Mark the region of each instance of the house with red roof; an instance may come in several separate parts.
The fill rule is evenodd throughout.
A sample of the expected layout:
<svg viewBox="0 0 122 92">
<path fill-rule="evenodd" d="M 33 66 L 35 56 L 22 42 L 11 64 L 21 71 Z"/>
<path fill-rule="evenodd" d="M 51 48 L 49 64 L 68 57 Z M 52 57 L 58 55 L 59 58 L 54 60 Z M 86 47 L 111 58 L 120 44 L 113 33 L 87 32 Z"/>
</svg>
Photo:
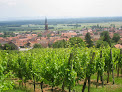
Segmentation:
<svg viewBox="0 0 122 92">
<path fill-rule="evenodd" d="M 70 32 L 66 33 L 62 33 L 61 36 L 63 38 L 69 38 L 77 36 L 77 33 L 75 32 Z"/>
<path fill-rule="evenodd" d="M 0 40 L 4 39 L 2 38 L 4 37 L 0 37 Z"/>
<path fill-rule="evenodd" d="M 117 48 L 122 49 L 122 45 L 121 44 L 117 44 L 113 46 L 115 46 L 115 48 Z"/>
<path fill-rule="evenodd" d="M 48 47 L 49 41 L 48 39 L 47 39 L 45 40 L 36 41 L 38 42 L 36 43 L 43 45 L 41 46 L 45 48 Z"/>
</svg>

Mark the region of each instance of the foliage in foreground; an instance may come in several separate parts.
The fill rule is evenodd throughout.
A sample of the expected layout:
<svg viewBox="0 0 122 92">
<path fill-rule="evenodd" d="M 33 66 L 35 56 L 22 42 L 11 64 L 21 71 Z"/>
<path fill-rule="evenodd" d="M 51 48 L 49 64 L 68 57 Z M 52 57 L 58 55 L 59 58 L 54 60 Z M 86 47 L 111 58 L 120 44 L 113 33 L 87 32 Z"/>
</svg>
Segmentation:
<svg viewBox="0 0 122 92">
<path fill-rule="evenodd" d="M 49 48 L 45 49 L 35 49 L 28 51 L 23 52 L 13 51 L 0 51 L 0 69 L 3 71 L 0 71 L 0 78 L 4 80 L 1 82 L 0 81 L 0 86 L 1 90 L 7 90 L 12 89 L 12 85 L 14 84 L 10 83 L 11 84 L 10 86 L 2 85 L 7 83 L 5 79 L 8 77 L 4 77 L 9 73 L 15 74 L 14 75 L 14 76 L 19 78 L 20 80 L 20 85 L 22 81 L 23 82 L 26 83 L 28 79 L 29 80 L 33 80 L 35 86 L 35 82 L 40 82 L 42 87 L 43 83 L 47 83 L 52 86 L 52 90 L 53 92 L 53 87 L 60 85 L 62 85 L 62 89 L 63 91 L 65 86 L 66 87 L 70 90 L 68 91 L 75 90 L 75 87 L 76 81 L 83 79 L 85 80 L 88 79 L 88 82 L 94 73 L 98 73 L 98 75 L 103 76 L 103 72 L 107 72 L 109 74 L 117 67 L 118 70 L 121 69 L 122 65 L 122 61 L 121 59 L 122 55 L 120 54 L 120 50 L 118 49 L 113 48 L 112 50 L 110 48 L 106 49 L 84 48 L 70 48 L 63 49 L 65 48 L 59 49 L 53 49 Z M 109 75 L 107 79 L 108 83 L 109 81 Z M 41 88 L 42 90 L 44 89 L 42 88 Z"/>
</svg>

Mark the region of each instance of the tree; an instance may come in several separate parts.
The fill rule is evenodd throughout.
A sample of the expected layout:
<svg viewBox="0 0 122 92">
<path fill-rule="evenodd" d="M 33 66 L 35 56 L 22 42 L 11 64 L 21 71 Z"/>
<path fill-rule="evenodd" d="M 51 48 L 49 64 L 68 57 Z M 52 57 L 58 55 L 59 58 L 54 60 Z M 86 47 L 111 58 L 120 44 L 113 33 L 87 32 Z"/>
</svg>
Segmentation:
<svg viewBox="0 0 122 92">
<path fill-rule="evenodd" d="M 108 42 L 111 47 L 111 40 L 109 34 L 109 32 L 107 31 L 105 31 L 100 34 L 102 40 Z"/>
<path fill-rule="evenodd" d="M 2 45 L 0 43 L 0 49 L 2 49 Z"/>
<path fill-rule="evenodd" d="M 53 47 L 54 48 L 65 48 L 66 46 L 66 41 L 64 40 L 60 40 L 56 42 L 52 45 Z"/>
<path fill-rule="evenodd" d="M 7 42 L 6 44 L 3 45 L 5 46 L 0 47 L 4 50 L 17 50 L 18 49 L 17 46 L 11 43 L 8 44 Z"/>
<path fill-rule="evenodd" d="M 11 48 L 11 50 L 17 50 L 18 47 L 14 44 L 10 44 Z"/>
<path fill-rule="evenodd" d="M 4 44 L 3 49 L 4 50 L 11 50 L 11 46 L 8 44 Z"/>
<path fill-rule="evenodd" d="M 88 32 L 85 37 L 85 40 L 87 44 L 87 47 L 92 47 L 93 45 L 93 41 L 91 39 L 90 33 Z"/>
<path fill-rule="evenodd" d="M 42 37 L 42 34 L 40 33 L 39 32 L 38 37 Z"/>
<path fill-rule="evenodd" d="M 42 48 L 42 45 L 40 44 L 34 44 L 33 48 Z"/>
<path fill-rule="evenodd" d="M 116 42 L 118 42 L 120 38 L 120 35 L 117 33 L 115 33 L 112 39 L 113 40 Z"/>
<path fill-rule="evenodd" d="M 15 33 L 11 32 L 4 32 L 3 38 L 4 37 L 15 37 L 16 36 Z"/>
<path fill-rule="evenodd" d="M 47 34 L 48 39 L 51 35 L 52 34 Z"/>
<path fill-rule="evenodd" d="M 95 47 L 97 48 L 104 47 L 108 47 L 109 46 L 108 42 L 100 40 L 99 39 L 96 43 Z"/>
<path fill-rule="evenodd" d="M 73 37 L 69 39 L 70 46 L 73 47 L 82 47 L 83 46 L 84 48 L 85 44 L 81 38 L 77 37 Z"/>
</svg>

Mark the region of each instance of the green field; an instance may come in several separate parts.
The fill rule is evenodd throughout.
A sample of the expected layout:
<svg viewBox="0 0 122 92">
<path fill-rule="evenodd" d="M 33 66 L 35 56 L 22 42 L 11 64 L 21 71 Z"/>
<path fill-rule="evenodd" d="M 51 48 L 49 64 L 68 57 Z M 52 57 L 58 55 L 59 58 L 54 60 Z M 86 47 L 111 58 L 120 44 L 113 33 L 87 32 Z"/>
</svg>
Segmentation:
<svg viewBox="0 0 122 92">
<path fill-rule="evenodd" d="M 86 28 L 91 28 L 91 26 L 98 25 L 102 27 L 110 27 L 112 23 L 113 24 L 114 24 L 116 28 L 120 28 L 122 26 L 122 22 L 108 22 L 104 23 L 84 23 L 70 24 L 62 24 L 52 25 L 48 25 L 48 27 L 52 27 L 55 29 L 50 29 L 48 30 L 55 31 L 70 30 L 80 30 L 85 27 L 85 28 L 88 27 Z M 38 25 L 31 24 L 27 25 L 22 25 L 19 27 L 13 27 L 1 26 L 0 29 L 1 32 L 6 31 L 21 32 L 31 31 L 36 32 L 44 31 L 44 25 Z M 77 27 L 77 29 L 75 25 L 82 25 L 80 26 L 82 27 Z M 67 26 L 69 25 L 73 25 L 75 26 Z"/>
</svg>

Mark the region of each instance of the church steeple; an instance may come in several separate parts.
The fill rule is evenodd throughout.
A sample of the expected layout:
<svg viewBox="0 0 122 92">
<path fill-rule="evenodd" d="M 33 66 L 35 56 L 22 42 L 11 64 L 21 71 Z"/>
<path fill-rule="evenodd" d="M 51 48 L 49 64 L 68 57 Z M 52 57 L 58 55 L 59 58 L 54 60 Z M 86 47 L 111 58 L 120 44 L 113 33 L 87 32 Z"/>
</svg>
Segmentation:
<svg viewBox="0 0 122 92">
<path fill-rule="evenodd" d="M 48 30 L 48 26 L 47 19 L 45 16 L 45 30 Z"/>
</svg>

